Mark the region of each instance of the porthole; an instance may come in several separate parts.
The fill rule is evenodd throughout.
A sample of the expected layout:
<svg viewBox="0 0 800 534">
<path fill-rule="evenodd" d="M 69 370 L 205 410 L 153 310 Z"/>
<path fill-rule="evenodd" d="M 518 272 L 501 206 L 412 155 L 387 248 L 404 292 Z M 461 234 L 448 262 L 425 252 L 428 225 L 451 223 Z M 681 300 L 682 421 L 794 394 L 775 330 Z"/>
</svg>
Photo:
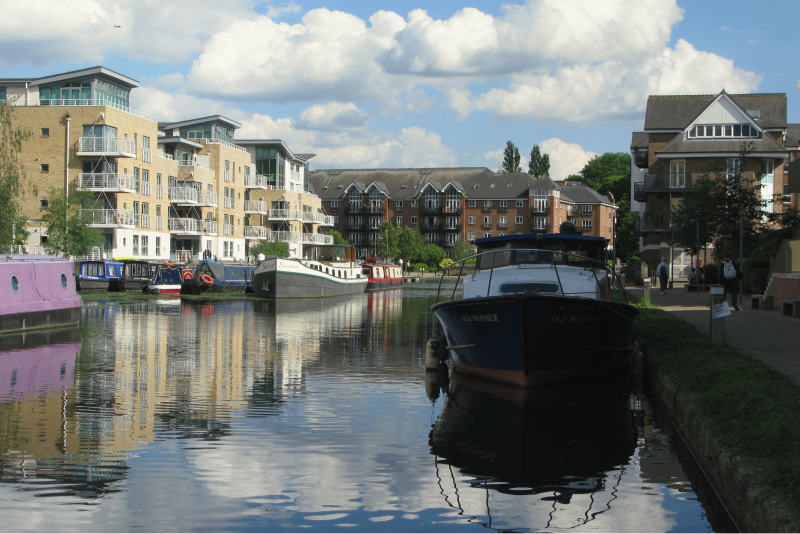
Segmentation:
<svg viewBox="0 0 800 534">
<path fill-rule="evenodd" d="M 61 275 L 61 284 L 64 289 L 66 289 L 68 285 L 68 281 L 66 276 L 63 272 Z"/>
<path fill-rule="evenodd" d="M 14 292 L 18 292 L 20 288 L 19 282 L 17 277 L 13 274 L 10 279 L 11 287 Z"/>
</svg>

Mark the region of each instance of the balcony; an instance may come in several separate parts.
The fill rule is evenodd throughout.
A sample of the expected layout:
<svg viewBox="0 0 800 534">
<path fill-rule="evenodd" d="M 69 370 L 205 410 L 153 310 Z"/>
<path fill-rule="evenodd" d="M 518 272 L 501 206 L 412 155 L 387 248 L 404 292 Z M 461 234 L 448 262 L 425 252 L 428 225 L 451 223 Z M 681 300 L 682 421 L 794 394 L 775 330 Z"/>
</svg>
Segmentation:
<svg viewBox="0 0 800 534">
<path fill-rule="evenodd" d="M 345 206 L 345 213 L 350 214 L 381 215 L 385 214 L 385 208 L 383 205 L 377 206 L 373 206 L 353 205 L 349 204 Z"/>
<path fill-rule="evenodd" d="M 89 191 L 113 193 L 136 193 L 134 176 L 129 174 L 101 173 L 79 173 L 77 186 L 78 190 Z"/>
<path fill-rule="evenodd" d="M 143 196 L 152 196 L 152 184 L 149 182 L 141 182 L 140 187 L 141 187 L 141 191 L 140 191 Z"/>
<path fill-rule="evenodd" d="M 266 227 L 262 226 L 244 226 L 244 237 L 247 239 L 266 239 L 267 235 L 267 231 Z"/>
<path fill-rule="evenodd" d="M 444 231 L 447 232 L 460 232 L 462 229 L 462 225 L 460 224 L 451 225 L 445 224 L 444 227 Z"/>
<path fill-rule="evenodd" d="M 157 149 L 157 157 L 163 159 L 174 161 L 174 155 L 166 153 L 161 149 Z"/>
<path fill-rule="evenodd" d="M 482 224 L 482 228 L 485 229 L 491 229 L 492 227 L 492 223 L 490 222 L 485 222 Z"/>
<path fill-rule="evenodd" d="M 156 216 L 155 219 L 155 229 L 158 230 L 163 230 L 164 226 L 163 225 L 163 217 L 161 216 Z"/>
<path fill-rule="evenodd" d="M 694 183 L 701 179 L 709 176 L 705 173 L 698 173 L 674 172 L 673 173 L 651 174 L 645 175 L 644 190 L 645 193 L 656 192 L 673 192 L 690 191 L 694 189 Z"/>
<path fill-rule="evenodd" d="M 448 240 L 444 240 L 443 247 L 447 248 L 448 247 L 453 247 L 457 245 L 459 241 L 457 239 L 452 241 Z"/>
<path fill-rule="evenodd" d="M 142 214 L 140 217 L 139 223 L 140 223 L 138 226 L 143 229 L 151 229 L 151 216 L 148 214 Z"/>
<path fill-rule="evenodd" d="M 136 157 L 136 144 L 134 139 L 122 138 L 88 137 L 79 137 L 76 156 L 95 156 L 118 157 Z"/>
<path fill-rule="evenodd" d="M 550 233 L 551 229 L 549 223 L 543 224 L 532 223 L 531 226 L 531 232 L 534 233 Z"/>
<path fill-rule="evenodd" d="M 361 231 L 365 228 L 363 223 L 346 223 L 345 226 L 345 230 L 354 231 Z"/>
<path fill-rule="evenodd" d="M 508 227 L 508 223 L 506 222 L 499 222 L 497 226 L 498 229 L 507 229 Z"/>
<path fill-rule="evenodd" d="M 233 180 L 233 175 L 232 171 L 228 170 L 225 170 L 224 173 L 224 181 L 227 182 L 232 182 Z"/>
<path fill-rule="evenodd" d="M 270 209 L 268 212 L 268 220 L 290 220 L 303 221 L 303 214 L 301 210 L 289 209 Z"/>
<path fill-rule="evenodd" d="M 104 106 L 113 108 L 132 115 L 153 121 L 150 115 L 102 98 L 98 99 L 27 99 L 23 98 L 15 101 L 5 100 L 8 105 L 31 107 L 37 106 L 68 107 L 95 107 Z"/>
<path fill-rule="evenodd" d="M 370 247 L 372 247 L 376 246 L 377 240 L 375 239 L 365 239 L 365 240 L 361 242 L 361 246 Z"/>
<path fill-rule="evenodd" d="M 267 231 L 266 241 L 271 242 L 282 241 L 287 242 L 302 242 L 303 236 L 302 232 L 286 231 Z"/>
<path fill-rule="evenodd" d="M 258 174 L 254 175 L 245 175 L 244 180 L 246 189 L 257 189 L 272 190 L 276 182 L 274 175 L 261 175 Z"/>
<path fill-rule="evenodd" d="M 188 158 L 184 159 L 183 158 L 178 160 L 178 166 L 183 167 L 195 167 L 207 170 L 214 171 L 210 164 L 199 162 L 196 157 L 188 160 Z"/>
<path fill-rule="evenodd" d="M 269 211 L 267 201 L 262 201 L 246 200 L 244 203 L 244 209 L 246 214 L 267 215 L 268 211 Z"/>
<path fill-rule="evenodd" d="M 197 205 L 200 201 L 200 191 L 193 187 L 170 187 L 168 190 L 170 202 L 177 205 Z"/>
<path fill-rule="evenodd" d="M 160 184 L 159 184 L 157 185 L 156 186 L 156 198 L 161 199 L 165 198 L 164 197 L 164 186 Z"/>
<path fill-rule="evenodd" d="M 143 148 L 142 151 L 142 161 L 146 163 L 151 163 L 152 161 L 152 149 L 148 148 Z"/>
<path fill-rule="evenodd" d="M 430 224 L 424 223 L 420 225 L 420 230 L 424 232 L 426 231 L 429 232 L 438 232 L 442 230 L 444 225 L 436 223 L 432 224 Z"/>
<path fill-rule="evenodd" d="M 217 231 L 217 221 L 202 220 L 191 218 L 177 218 L 169 217 L 169 229 L 171 233 L 182 235 L 216 235 Z"/>
<path fill-rule="evenodd" d="M 130 210 L 100 209 L 79 209 L 81 219 L 85 219 L 87 224 L 92 227 L 99 228 L 134 228 L 134 212 Z"/>
<path fill-rule="evenodd" d="M 422 215 L 438 215 L 444 213 L 444 208 L 437 205 L 427 204 L 419 207 L 419 213 Z"/>
<path fill-rule="evenodd" d="M 651 232 L 667 232 L 672 230 L 669 213 L 647 212 L 640 214 L 640 219 L 635 221 L 634 232 L 642 235 Z"/>
<path fill-rule="evenodd" d="M 325 215 L 321 213 L 303 212 L 303 222 L 315 224 L 322 226 L 334 226 L 334 217 L 332 216 Z"/>
<path fill-rule="evenodd" d="M 233 236 L 234 234 L 234 225 L 232 224 L 223 224 L 223 235 L 226 236 Z"/>
<path fill-rule="evenodd" d="M 218 204 L 218 198 L 217 193 L 209 191 L 202 192 L 201 190 L 198 201 L 196 205 L 201 206 L 216 207 Z"/>
<path fill-rule="evenodd" d="M 484 205 L 482 209 L 483 212 L 491 212 L 492 210 L 492 206 L 490 205 Z"/>
<path fill-rule="evenodd" d="M 634 200 L 638 202 L 647 202 L 647 195 L 645 191 L 645 182 L 634 183 Z"/>
<path fill-rule="evenodd" d="M 227 209 L 234 209 L 234 199 L 231 197 L 224 197 L 224 208 Z"/>
<path fill-rule="evenodd" d="M 549 205 L 543 205 L 545 206 L 537 205 L 533 205 L 531 208 L 531 214 L 536 215 L 549 215 L 551 211 L 551 209 Z"/>
</svg>

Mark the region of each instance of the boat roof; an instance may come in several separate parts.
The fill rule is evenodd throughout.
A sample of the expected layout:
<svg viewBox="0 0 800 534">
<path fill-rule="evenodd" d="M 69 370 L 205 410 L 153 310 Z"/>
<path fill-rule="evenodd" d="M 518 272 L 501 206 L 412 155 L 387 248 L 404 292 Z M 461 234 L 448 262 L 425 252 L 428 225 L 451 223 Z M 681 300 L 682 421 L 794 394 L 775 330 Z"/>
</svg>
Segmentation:
<svg viewBox="0 0 800 534">
<path fill-rule="evenodd" d="M 521 241 L 529 241 L 533 239 L 539 240 L 540 239 L 579 241 L 600 242 L 607 242 L 606 238 L 598 236 L 583 235 L 575 234 L 566 234 L 560 233 L 556 234 L 542 233 L 532 233 L 528 234 L 519 234 L 475 239 L 474 242 L 477 246 L 487 243 L 491 243 Z"/>
</svg>

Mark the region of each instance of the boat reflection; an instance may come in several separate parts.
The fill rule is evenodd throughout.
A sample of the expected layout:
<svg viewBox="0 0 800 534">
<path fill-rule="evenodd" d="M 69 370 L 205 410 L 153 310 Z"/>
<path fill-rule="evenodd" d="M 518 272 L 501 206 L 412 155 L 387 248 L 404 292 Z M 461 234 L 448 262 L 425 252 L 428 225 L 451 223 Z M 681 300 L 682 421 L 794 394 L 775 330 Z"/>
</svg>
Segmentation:
<svg viewBox="0 0 800 534">
<path fill-rule="evenodd" d="M 451 375 L 444 407 L 430 435 L 431 452 L 437 459 L 437 471 L 448 504 L 463 514 L 491 518 L 489 490 L 510 495 L 529 495 L 540 501 L 537 515 L 545 524 L 525 528 L 572 528 L 562 523 L 587 522 L 608 509 L 615 498 L 613 486 L 617 484 L 637 445 L 637 434 L 630 405 L 630 388 L 627 381 L 577 387 L 521 389 L 479 379 L 454 371 Z M 482 509 L 470 510 L 462 509 L 469 499 L 459 498 L 456 477 L 448 475 L 441 469 L 442 463 L 457 468 L 466 479 L 470 487 L 485 489 L 487 493 Z M 588 495 L 590 499 L 577 499 L 578 495 Z M 448 481 L 452 488 L 453 495 L 448 494 Z M 551 500 L 551 505 L 540 507 Z"/>
</svg>

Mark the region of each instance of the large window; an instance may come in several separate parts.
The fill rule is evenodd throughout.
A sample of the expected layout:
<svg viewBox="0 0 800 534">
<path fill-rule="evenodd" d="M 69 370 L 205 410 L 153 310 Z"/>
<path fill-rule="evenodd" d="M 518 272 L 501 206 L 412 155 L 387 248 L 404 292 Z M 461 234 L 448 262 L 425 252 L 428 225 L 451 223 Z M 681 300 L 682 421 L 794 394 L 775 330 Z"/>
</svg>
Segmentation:
<svg viewBox="0 0 800 534">
<path fill-rule="evenodd" d="M 695 125 L 689 132 L 688 137 L 691 138 L 748 138 L 755 138 L 759 137 L 759 132 L 757 128 L 748 124 L 718 124 L 716 125 Z"/>
<path fill-rule="evenodd" d="M 738 175 L 740 172 L 740 159 L 736 158 L 728 158 L 727 161 L 727 173 L 728 177 L 732 177 Z"/>
<path fill-rule="evenodd" d="M 670 160 L 670 188 L 685 188 L 686 184 L 685 171 L 685 160 Z"/>
<path fill-rule="evenodd" d="M 285 175 L 284 162 L 284 158 L 278 149 L 256 148 L 256 156 L 255 161 L 256 169 L 256 173 L 268 177 L 268 183 L 280 189 L 284 188 Z"/>
</svg>

